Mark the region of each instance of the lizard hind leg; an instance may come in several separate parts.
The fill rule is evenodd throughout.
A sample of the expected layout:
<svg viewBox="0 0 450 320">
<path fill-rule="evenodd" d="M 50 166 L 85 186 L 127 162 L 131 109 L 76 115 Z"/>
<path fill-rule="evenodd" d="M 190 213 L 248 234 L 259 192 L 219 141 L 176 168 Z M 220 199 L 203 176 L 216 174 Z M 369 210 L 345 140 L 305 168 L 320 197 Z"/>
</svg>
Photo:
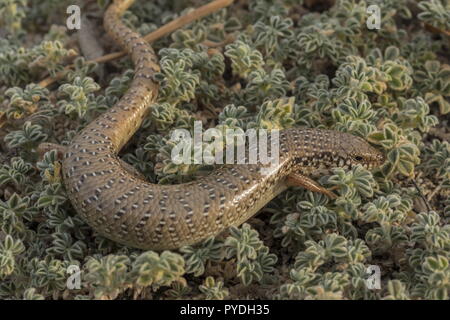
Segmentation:
<svg viewBox="0 0 450 320">
<path fill-rule="evenodd" d="M 119 158 L 118 159 L 119 161 L 123 169 L 124 169 L 130 174 L 137 178 L 138 178 L 142 180 L 146 180 L 146 177 L 137 169 L 132 165 Z"/>
<path fill-rule="evenodd" d="M 42 157 L 45 153 L 50 151 L 52 150 L 56 150 L 57 152 L 58 159 L 62 159 L 66 151 L 66 147 L 62 145 L 53 143 L 42 142 L 44 143 L 40 143 L 37 149 L 38 154 Z"/>
</svg>

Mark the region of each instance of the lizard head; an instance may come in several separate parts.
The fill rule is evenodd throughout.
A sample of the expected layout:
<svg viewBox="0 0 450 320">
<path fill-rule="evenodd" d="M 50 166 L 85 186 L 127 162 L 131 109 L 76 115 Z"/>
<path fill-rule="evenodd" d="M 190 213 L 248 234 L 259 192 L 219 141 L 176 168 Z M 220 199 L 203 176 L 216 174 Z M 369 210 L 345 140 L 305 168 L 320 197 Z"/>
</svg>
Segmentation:
<svg viewBox="0 0 450 320">
<path fill-rule="evenodd" d="M 310 169 L 310 171 L 327 170 L 338 167 L 345 168 L 350 168 L 357 165 L 361 165 L 369 170 L 381 166 L 385 160 L 385 156 L 378 150 L 373 147 L 364 139 L 351 134 L 336 131 L 315 129 L 290 129 L 287 134 L 289 137 L 290 147 L 293 154 L 296 166 Z"/>
<path fill-rule="evenodd" d="M 359 164 L 368 169 L 372 169 L 381 166 L 385 159 L 384 154 L 370 145 L 367 141 L 362 138 L 346 133 L 339 133 L 340 138 L 338 143 L 336 145 L 336 154 L 338 157 L 334 162 L 340 167 L 351 167 Z"/>
</svg>

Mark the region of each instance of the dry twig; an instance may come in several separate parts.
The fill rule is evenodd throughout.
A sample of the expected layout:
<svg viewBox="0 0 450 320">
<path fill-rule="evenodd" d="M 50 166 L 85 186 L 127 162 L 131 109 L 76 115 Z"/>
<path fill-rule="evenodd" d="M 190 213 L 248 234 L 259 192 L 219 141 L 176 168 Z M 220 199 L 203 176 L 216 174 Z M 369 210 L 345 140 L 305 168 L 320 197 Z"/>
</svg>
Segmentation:
<svg viewBox="0 0 450 320">
<path fill-rule="evenodd" d="M 166 35 L 171 33 L 180 28 L 196 20 L 211 14 L 232 4 L 235 0 L 215 0 L 190 12 L 166 24 L 154 31 L 144 36 L 144 39 L 150 43 L 154 42 L 156 40 L 161 38 Z M 40 87 L 46 87 L 63 78 L 65 75 L 74 65 L 73 64 L 65 67 L 65 69 L 58 73 L 53 77 L 46 78 L 39 82 Z M 122 57 L 126 55 L 126 51 L 121 51 L 108 54 L 89 61 L 90 62 L 102 63 Z"/>
</svg>

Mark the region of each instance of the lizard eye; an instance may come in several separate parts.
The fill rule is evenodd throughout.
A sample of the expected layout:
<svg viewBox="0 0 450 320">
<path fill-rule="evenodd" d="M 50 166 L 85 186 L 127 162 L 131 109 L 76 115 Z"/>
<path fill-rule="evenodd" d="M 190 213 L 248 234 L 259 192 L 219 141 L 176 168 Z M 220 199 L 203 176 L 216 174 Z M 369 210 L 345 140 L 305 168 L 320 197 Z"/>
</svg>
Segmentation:
<svg viewBox="0 0 450 320">
<path fill-rule="evenodd" d="M 356 156 L 353 158 L 357 161 L 362 161 L 363 159 L 363 157 L 361 156 Z"/>
</svg>

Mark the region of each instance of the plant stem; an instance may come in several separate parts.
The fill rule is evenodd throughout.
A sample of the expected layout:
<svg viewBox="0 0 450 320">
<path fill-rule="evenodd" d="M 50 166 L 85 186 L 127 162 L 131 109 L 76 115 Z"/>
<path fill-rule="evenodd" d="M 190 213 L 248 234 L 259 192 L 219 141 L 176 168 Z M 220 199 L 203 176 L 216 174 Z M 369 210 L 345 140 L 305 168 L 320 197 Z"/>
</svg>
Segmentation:
<svg viewBox="0 0 450 320">
<path fill-rule="evenodd" d="M 215 12 L 232 4 L 235 0 L 215 0 L 194 10 L 162 26 L 156 30 L 143 37 L 147 42 L 151 43 L 163 37 L 192 22 Z M 39 86 L 46 87 L 63 78 L 66 74 L 74 65 L 72 64 L 65 67 L 65 69 L 59 72 L 54 77 L 48 77 L 39 82 Z M 108 54 L 89 61 L 90 62 L 102 63 L 122 57 L 128 54 L 124 51 L 121 51 Z"/>
</svg>

